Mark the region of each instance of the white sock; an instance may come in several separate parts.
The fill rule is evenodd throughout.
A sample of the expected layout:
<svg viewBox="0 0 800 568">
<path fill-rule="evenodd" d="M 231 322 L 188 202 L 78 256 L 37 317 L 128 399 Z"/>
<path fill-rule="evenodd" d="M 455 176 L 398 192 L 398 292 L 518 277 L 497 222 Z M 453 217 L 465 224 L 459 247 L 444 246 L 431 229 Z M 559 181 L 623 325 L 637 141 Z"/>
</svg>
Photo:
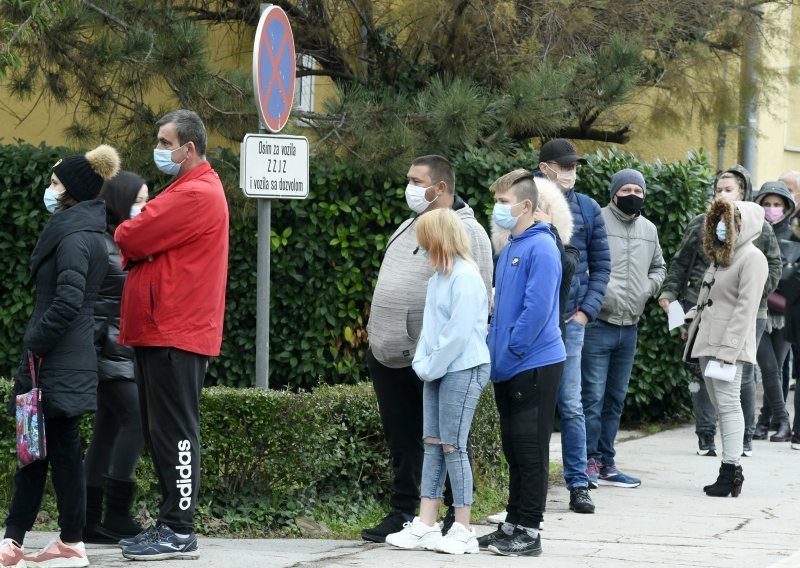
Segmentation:
<svg viewBox="0 0 800 568">
<path fill-rule="evenodd" d="M 510 536 L 513 532 L 515 527 L 516 526 L 512 524 L 507 522 L 503 522 L 500 528 L 505 534 Z"/>
<path fill-rule="evenodd" d="M 524 527 L 520 526 L 520 528 L 524 530 L 531 538 L 536 539 L 540 531 L 536 528 L 532 528 Z"/>
<path fill-rule="evenodd" d="M 191 535 L 189 533 L 185 534 L 175 532 L 174 534 L 179 538 L 184 539 Z"/>
</svg>

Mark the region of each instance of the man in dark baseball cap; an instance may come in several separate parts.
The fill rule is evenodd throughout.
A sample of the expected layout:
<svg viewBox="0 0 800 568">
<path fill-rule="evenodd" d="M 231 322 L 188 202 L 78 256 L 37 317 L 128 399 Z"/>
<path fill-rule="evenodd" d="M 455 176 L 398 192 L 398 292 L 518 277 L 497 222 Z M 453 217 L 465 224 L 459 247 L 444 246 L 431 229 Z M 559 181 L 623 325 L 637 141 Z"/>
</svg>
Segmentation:
<svg viewBox="0 0 800 568">
<path fill-rule="evenodd" d="M 543 145 L 540 152 L 540 162 L 546 163 L 549 162 L 555 162 L 560 165 L 569 165 L 577 163 L 584 165 L 588 162 L 578 155 L 573 145 L 567 139 L 552 139 Z"/>
<path fill-rule="evenodd" d="M 539 175 L 543 175 L 555 183 L 563 193 L 570 205 L 576 229 L 569 242 L 580 252 L 580 263 L 574 277 L 563 315 L 566 322 L 565 344 L 567 355 L 557 398 L 561 419 L 562 454 L 566 487 L 570 492 L 570 509 L 578 513 L 594 513 L 595 507 L 588 493 L 588 487 L 597 487 L 599 466 L 594 459 L 587 461 L 585 417 L 582 402 L 581 354 L 584 341 L 584 331 L 587 323 L 595 321 L 601 308 L 611 269 L 611 261 L 603 216 L 599 205 L 590 197 L 576 192 L 574 188 L 580 163 L 586 165 L 586 160 L 578 155 L 573 145 L 565 139 L 553 139 L 543 145 L 540 152 Z"/>
</svg>

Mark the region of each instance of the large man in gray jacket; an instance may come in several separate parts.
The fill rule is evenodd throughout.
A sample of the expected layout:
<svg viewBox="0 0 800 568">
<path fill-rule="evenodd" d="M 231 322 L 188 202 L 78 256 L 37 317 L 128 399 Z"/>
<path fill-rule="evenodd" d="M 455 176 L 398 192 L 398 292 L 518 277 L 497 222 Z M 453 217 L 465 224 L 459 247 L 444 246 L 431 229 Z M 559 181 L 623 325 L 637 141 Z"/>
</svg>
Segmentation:
<svg viewBox="0 0 800 568">
<path fill-rule="evenodd" d="M 626 396 L 637 344 L 637 324 L 648 299 L 657 293 L 665 277 L 666 269 L 655 225 L 640 214 L 645 200 L 646 184 L 641 172 L 631 169 L 624 169 L 614 174 L 611 181 L 611 203 L 602 209 L 611 256 L 611 275 L 597 320 L 586 326 L 582 357 L 582 399 L 586 423 L 586 443 L 590 477 L 597 475 L 597 484 L 624 487 L 635 487 L 641 484 L 639 479 L 621 472 L 616 466 L 614 444 Z"/>
<path fill-rule="evenodd" d="M 463 221 L 471 242 L 472 253 L 487 289 L 491 291 L 493 265 L 490 241 L 485 229 L 475 220 L 473 210 L 455 194 L 455 179 L 451 164 L 441 156 L 431 155 L 415 158 L 407 172 L 406 202 L 415 214 L 399 226 L 387 243 L 372 301 L 368 329 L 370 349 L 367 354 L 367 363 L 377 397 L 383 429 L 393 461 L 394 477 L 391 503 L 393 510 L 379 525 L 362 530 L 363 539 L 375 542 L 384 542 L 386 535 L 402 530 L 405 522 L 412 520 L 420 500 L 420 485 L 423 456 L 422 429 L 423 422 L 422 405 L 423 384 L 411 367 L 422 325 L 427 283 L 433 273 L 417 242 L 414 224 L 419 215 L 437 208 L 452 208 Z"/>
</svg>

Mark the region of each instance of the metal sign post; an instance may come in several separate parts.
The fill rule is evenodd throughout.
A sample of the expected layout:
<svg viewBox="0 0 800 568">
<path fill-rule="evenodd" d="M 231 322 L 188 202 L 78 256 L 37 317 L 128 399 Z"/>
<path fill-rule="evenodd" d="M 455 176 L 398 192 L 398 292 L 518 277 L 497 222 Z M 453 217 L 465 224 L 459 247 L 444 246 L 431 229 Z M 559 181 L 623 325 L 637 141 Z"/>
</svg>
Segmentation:
<svg viewBox="0 0 800 568">
<path fill-rule="evenodd" d="M 267 132 L 278 133 L 286 124 L 290 115 L 294 97 L 296 70 L 294 40 L 287 14 L 281 8 L 268 4 L 262 4 L 260 18 L 254 40 L 253 59 L 253 80 L 255 100 L 259 113 L 259 135 L 247 134 L 242 145 L 240 172 L 240 186 L 248 197 L 258 198 L 257 291 L 256 358 L 256 387 L 269 387 L 269 309 L 270 285 L 271 198 L 304 199 L 308 194 L 308 140 L 302 137 L 268 136 Z"/>
</svg>

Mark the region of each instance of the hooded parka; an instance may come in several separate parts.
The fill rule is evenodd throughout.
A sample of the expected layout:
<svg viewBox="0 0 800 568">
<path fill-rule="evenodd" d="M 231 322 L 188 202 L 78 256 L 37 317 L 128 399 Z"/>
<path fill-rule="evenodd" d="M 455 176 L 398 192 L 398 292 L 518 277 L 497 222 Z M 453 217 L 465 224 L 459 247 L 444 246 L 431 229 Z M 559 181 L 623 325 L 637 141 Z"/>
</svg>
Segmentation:
<svg viewBox="0 0 800 568">
<path fill-rule="evenodd" d="M 755 336 L 756 320 L 759 304 L 769 272 L 767 261 L 763 253 L 752 244 L 760 234 L 764 219 L 763 207 L 751 202 L 731 202 L 718 198 L 711 205 L 706 216 L 704 238 L 704 253 L 713 260 L 704 277 L 697 307 L 689 312 L 693 320 L 689 328 L 684 360 L 689 361 L 704 356 L 729 363 L 744 362 L 755 363 L 757 345 Z M 726 241 L 721 243 L 716 235 L 716 226 L 721 219 L 726 225 Z"/>
</svg>

